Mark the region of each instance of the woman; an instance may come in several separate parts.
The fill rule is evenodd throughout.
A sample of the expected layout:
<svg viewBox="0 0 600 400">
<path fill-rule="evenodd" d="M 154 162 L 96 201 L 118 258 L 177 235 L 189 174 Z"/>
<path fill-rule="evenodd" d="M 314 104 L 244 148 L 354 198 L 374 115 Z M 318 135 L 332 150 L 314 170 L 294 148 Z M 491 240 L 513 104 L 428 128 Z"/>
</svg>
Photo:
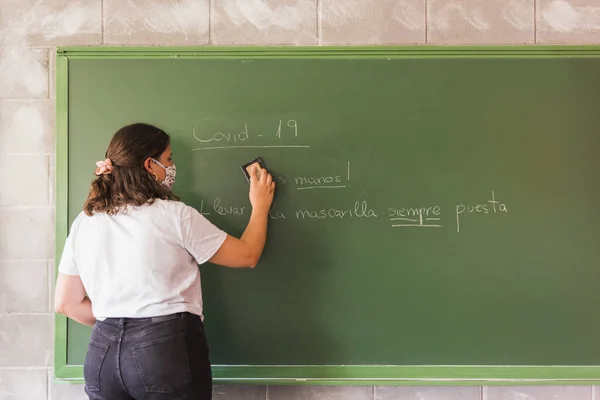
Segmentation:
<svg viewBox="0 0 600 400">
<path fill-rule="evenodd" d="M 252 210 L 248 225 L 240 240 L 230 236 L 212 224 L 197 211 L 181 202 L 171 191 L 176 176 L 169 136 L 159 128 L 139 123 L 124 127 L 115 134 L 108 147 L 105 160 L 97 163 L 96 176 L 82 211 L 73 222 L 59 265 L 55 296 L 56 311 L 93 328 L 84 367 L 85 390 L 90 399 L 211 399 L 212 379 L 208 348 L 204 332 L 200 275 L 198 265 L 208 261 L 227 267 L 254 267 L 262 254 L 266 237 L 268 213 L 273 197 L 275 185 L 269 173 L 257 167 L 252 172 L 249 194 Z"/>
</svg>

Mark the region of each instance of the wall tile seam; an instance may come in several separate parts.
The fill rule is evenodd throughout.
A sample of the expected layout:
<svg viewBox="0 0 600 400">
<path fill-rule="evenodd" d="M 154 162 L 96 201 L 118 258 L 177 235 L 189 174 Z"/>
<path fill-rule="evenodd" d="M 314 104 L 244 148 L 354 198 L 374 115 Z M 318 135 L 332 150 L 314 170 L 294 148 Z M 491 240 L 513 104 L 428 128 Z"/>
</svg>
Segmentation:
<svg viewBox="0 0 600 400">
<path fill-rule="evenodd" d="M 54 368 L 50 367 L 41 367 L 37 366 L 17 367 L 13 367 L 1 366 L 0 364 L 0 370 L 11 371 L 28 371 L 32 370 L 39 371 L 44 371 L 42 370 L 50 371 Z"/>
<path fill-rule="evenodd" d="M 55 278 L 54 263 L 51 261 L 47 261 L 48 287 L 48 298 L 47 309 L 50 314 L 55 314 L 54 310 L 54 295 L 53 297 L 55 282 Z"/>
<path fill-rule="evenodd" d="M 302 47 L 321 47 L 325 46 L 342 47 L 352 47 L 356 46 L 363 47 L 394 47 L 398 46 L 405 47 L 431 47 L 435 46 L 458 47 L 470 46 L 473 47 L 507 46 L 508 47 L 541 45 L 539 46 L 597 44 L 595 43 L 581 43 L 577 42 L 566 44 L 558 41 L 552 42 L 539 43 L 536 32 L 532 31 L 535 38 L 531 41 L 520 42 L 508 41 L 473 43 L 451 44 L 444 42 L 430 41 L 426 33 L 422 42 L 406 42 L 357 45 L 351 43 L 334 45 L 322 44 L 322 33 L 320 33 L 316 43 L 299 46 Z M 101 47 L 106 48 L 113 47 L 117 48 L 126 47 L 144 48 L 165 47 L 192 47 L 200 49 L 214 47 L 232 47 L 255 46 L 252 44 L 222 44 L 209 43 L 188 46 L 186 45 L 177 45 L 173 46 L 165 45 L 133 44 L 129 45 L 109 44 L 102 44 L 93 47 Z M 55 97 L 50 97 L 50 90 L 48 90 L 48 95 L 44 97 L 8 98 L 0 98 L 0 102 L 5 101 L 23 102 L 34 101 L 55 101 Z M 300 47 L 294 44 L 276 42 L 262 45 L 256 45 L 263 47 L 286 47 L 293 48 Z M 0 45 L 0 54 L 3 47 L 9 47 Z M 89 47 L 84 45 L 72 47 Z M 37 49 L 49 49 L 46 47 L 41 47 Z M 23 47 L 32 48 L 29 45 Z"/>
<path fill-rule="evenodd" d="M 414 47 L 421 46 L 425 47 L 438 46 L 477 46 L 481 47 L 494 46 L 507 46 L 512 47 L 516 46 L 547 45 L 565 45 L 560 42 L 539 43 L 538 38 L 539 28 L 535 27 L 532 32 L 534 35 L 533 41 L 521 42 L 495 42 L 477 43 L 449 44 L 445 42 L 435 42 L 429 40 L 427 31 L 425 31 L 425 38 L 423 42 L 374 44 L 370 45 L 364 45 L 361 47 L 398 46 L 410 46 Z M 16 98 L 0 98 L 0 102 L 5 101 L 41 101 L 56 100 L 51 97 L 48 90 L 48 95 L 44 97 Z M 197 48 L 212 47 L 223 47 L 254 46 L 251 44 L 241 45 L 217 44 L 211 43 L 188 46 L 184 45 L 177 45 L 173 47 L 193 47 Z M 16 48 L 39 49 L 47 49 L 54 52 L 55 47 L 49 48 L 46 46 L 14 46 L 0 45 L 0 50 L 12 47 Z M 120 44 L 103 44 L 68 46 L 71 47 L 86 47 L 90 46 L 99 47 L 111 47 L 120 48 L 124 46 Z M 307 44 L 301 47 L 322 47 L 322 32 L 319 32 L 316 43 L 312 44 Z M 272 46 L 288 47 L 293 48 L 298 46 L 294 44 L 284 43 L 273 43 L 271 44 L 260 45 L 265 47 Z M 146 44 L 132 44 L 125 47 L 147 48 L 157 47 L 156 45 Z M 332 45 L 336 47 L 351 47 L 356 45 L 349 43 L 348 44 Z M 157 45 L 160 47 L 172 47 L 168 45 Z M 570 45 L 579 45 L 582 43 L 573 43 Z"/>
<path fill-rule="evenodd" d="M 53 258 L 50 258 L 46 259 L 0 259 L 0 264 L 19 263 L 42 263 L 53 262 L 56 260 Z"/>
<path fill-rule="evenodd" d="M 46 52 L 46 61 L 45 66 L 46 78 L 47 78 L 46 82 L 47 86 L 46 96 L 44 98 L 50 101 L 51 100 L 50 96 L 51 88 L 51 75 L 50 71 L 51 55 L 50 56 L 51 49 L 48 47 L 45 48 Z"/>
<path fill-rule="evenodd" d="M 45 68 L 47 77 L 46 85 L 47 83 L 47 89 L 45 99 L 49 101 L 51 101 L 52 100 L 50 96 L 51 90 L 52 90 L 51 86 L 52 82 L 51 71 L 51 53 L 52 49 L 48 46 L 46 49 L 47 56 Z"/>
<path fill-rule="evenodd" d="M 479 396 L 478 396 L 480 400 L 487 400 L 487 394 L 484 394 L 487 387 L 483 386 L 475 386 L 480 389 L 479 390 Z M 373 386 L 372 397 L 373 400 L 378 400 L 377 393 L 377 389 L 381 386 Z M 433 388 L 435 386 L 428 386 Z"/>
<path fill-rule="evenodd" d="M 429 3 L 428 5 L 429 0 L 425 0 L 425 29 L 424 33 L 425 39 L 425 44 L 429 44 L 429 15 L 428 17 L 429 9 Z"/>
<path fill-rule="evenodd" d="M 48 371 L 44 374 L 45 376 L 45 395 L 46 399 L 51 399 L 51 395 L 50 386 L 51 385 L 50 372 Z"/>
<path fill-rule="evenodd" d="M 19 316 L 49 316 L 54 315 L 54 313 L 49 311 L 47 312 L 10 312 L 0 313 L 0 317 Z"/>
<path fill-rule="evenodd" d="M 58 47 L 62 47 L 59 45 L 60 46 L 48 45 L 41 45 L 22 43 L 24 44 L 0 44 L 0 49 L 14 48 L 27 49 L 33 49 L 37 50 L 42 49 L 48 49 Z M 0 33 L 2 32 L 1 30 Z"/>
<path fill-rule="evenodd" d="M 53 209 L 56 207 L 53 205 L 42 205 L 30 206 L 20 205 L 16 205 L 14 206 L 0 206 L 0 210 L 13 210 L 17 209 L 24 210 L 30 210 L 34 209 L 43 210 Z M 11 154 L 3 154 L 3 156 L 8 156 Z M 49 156 L 46 154 L 40 154 L 44 156 Z M 41 155 L 39 154 L 32 154 L 34 155 Z"/>
<path fill-rule="evenodd" d="M 46 178 L 47 184 L 47 189 L 46 187 L 47 192 L 46 201 L 48 206 L 54 206 L 53 202 L 54 196 L 54 176 L 53 172 L 54 172 L 52 155 L 47 155 L 46 157 L 47 179 Z"/>
<path fill-rule="evenodd" d="M 538 0 L 533 0 L 534 14 L 533 19 L 534 17 L 533 24 L 534 29 L 533 33 L 534 37 L 533 38 L 533 42 L 534 44 L 538 44 L 538 30 L 537 17 L 538 9 L 537 4 Z"/>
<path fill-rule="evenodd" d="M 323 31 L 322 26 L 322 1 L 324 0 L 316 0 L 316 30 L 317 42 L 317 46 L 322 46 L 323 44 L 322 31 Z"/>
<path fill-rule="evenodd" d="M 0 97 L 0 103 L 4 102 L 8 103 L 10 102 L 15 103 L 19 102 L 23 103 L 44 102 L 52 101 L 54 104 L 54 99 L 46 97 L 31 97 L 9 98 L 4 98 Z"/>
<path fill-rule="evenodd" d="M 105 42 L 105 27 L 104 8 L 104 0 L 101 0 L 100 5 L 100 21 L 101 23 L 100 28 L 100 32 L 101 36 L 100 39 L 100 43 L 103 45 Z"/>
<path fill-rule="evenodd" d="M 3 153 L 5 152 L 0 152 L 3 156 L 54 156 L 55 154 L 56 153 L 40 152 L 9 152 Z"/>
<path fill-rule="evenodd" d="M 41 98 L 37 98 L 31 97 L 33 98 L 0 98 L 0 103 L 6 102 L 7 103 L 13 103 L 11 102 L 18 103 L 45 103 L 49 102 L 54 99 Z M 54 103 L 53 100 L 52 103 Z"/>
<path fill-rule="evenodd" d="M 208 31 L 207 46 L 211 46 L 213 42 L 213 20 L 212 16 L 213 4 L 213 0 L 208 0 Z"/>
</svg>

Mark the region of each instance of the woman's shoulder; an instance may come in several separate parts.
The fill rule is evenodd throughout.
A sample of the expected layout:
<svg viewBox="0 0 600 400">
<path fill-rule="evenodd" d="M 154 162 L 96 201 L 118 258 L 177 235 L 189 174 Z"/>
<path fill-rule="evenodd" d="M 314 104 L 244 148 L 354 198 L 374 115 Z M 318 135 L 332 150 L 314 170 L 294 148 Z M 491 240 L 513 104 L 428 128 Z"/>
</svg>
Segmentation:
<svg viewBox="0 0 600 400">
<path fill-rule="evenodd" d="M 135 214 L 140 212 L 143 213 L 153 214 L 162 213 L 173 214 L 171 213 L 180 214 L 192 207 L 190 207 L 181 201 L 177 200 L 172 200 L 154 199 L 143 205 L 128 205 L 119 210 L 120 211 L 110 216 L 103 212 L 95 213 L 88 215 L 83 211 L 81 211 L 73 222 L 78 222 L 84 219 L 92 219 L 99 216 L 117 217 L 117 218 Z"/>
<path fill-rule="evenodd" d="M 207 221 L 203 214 L 195 208 L 179 200 L 166 200 L 156 199 L 150 208 L 155 210 L 160 213 L 174 216 L 184 222 L 188 223 L 191 221 Z"/>
<path fill-rule="evenodd" d="M 69 235 L 75 234 L 79 229 L 79 228 L 86 219 L 91 218 L 83 211 L 81 211 L 75 218 L 70 225 L 69 230 Z"/>
<path fill-rule="evenodd" d="M 92 216 L 87 215 L 84 211 L 80 211 L 73 221 L 72 225 L 75 226 L 81 224 L 82 221 L 88 218 L 94 217 Z"/>
<path fill-rule="evenodd" d="M 183 202 L 179 200 L 169 200 L 155 199 L 149 206 L 148 208 L 151 212 L 166 213 L 175 215 L 180 217 L 184 215 L 194 209 Z"/>
</svg>

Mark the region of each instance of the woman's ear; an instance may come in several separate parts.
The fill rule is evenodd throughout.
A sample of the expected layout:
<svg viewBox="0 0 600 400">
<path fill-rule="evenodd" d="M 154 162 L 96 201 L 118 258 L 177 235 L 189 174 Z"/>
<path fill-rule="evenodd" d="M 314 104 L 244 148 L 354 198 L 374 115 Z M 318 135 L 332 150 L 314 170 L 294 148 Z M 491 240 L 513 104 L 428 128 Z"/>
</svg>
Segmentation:
<svg viewBox="0 0 600 400">
<path fill-rule="evenodd" d="M 153 168 L 153 164 L 154 164 L 151 159 L 152 158 L 147 158 L 144 162 L 144 167 L 150 174 L 154 173 Z"/>
</svg>

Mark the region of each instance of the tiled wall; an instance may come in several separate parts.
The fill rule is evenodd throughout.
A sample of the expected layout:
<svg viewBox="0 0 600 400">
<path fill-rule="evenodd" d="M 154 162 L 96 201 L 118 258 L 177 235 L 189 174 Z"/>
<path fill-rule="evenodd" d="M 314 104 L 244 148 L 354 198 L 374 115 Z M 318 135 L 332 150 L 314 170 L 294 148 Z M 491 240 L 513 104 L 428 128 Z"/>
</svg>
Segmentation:
<svg viewBox="0 0 600 400">
<path fill-rule="evenodd" d="M 600 0 L 103 0 L 0 0 L 0 400 L 86 399 L 81 385 L 65 385 L 52 382 L 53 324 L 51 300 L 53 282 L 54 214 L 53 204 L 54 130 L 54 59 L 55 45 L 257 45 L 442 44 L 446 45 L 471 44 L 600 43 Z M 389 400 L 589 400 L 595 397 L 593 387 L 468 387 L 464 388 L 312 387 L 216 386 L 215 399 L 292 399 Z"/>
</svg>

